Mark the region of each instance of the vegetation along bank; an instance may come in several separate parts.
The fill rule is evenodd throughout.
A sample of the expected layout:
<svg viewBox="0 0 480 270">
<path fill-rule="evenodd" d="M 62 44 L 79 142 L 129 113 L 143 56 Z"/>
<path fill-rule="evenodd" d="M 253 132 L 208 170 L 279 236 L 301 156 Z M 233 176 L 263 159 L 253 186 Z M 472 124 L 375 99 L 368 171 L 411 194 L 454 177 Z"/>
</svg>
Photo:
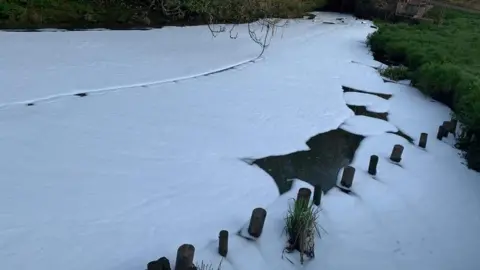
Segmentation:
<svg viewBox="0 0 480 270">
<path fill-rule="evenodd" d="M 159 27 L 167 25 L 187 25 L 230 22 L 235 23 L 253 21 L 257 19 L 266 17 L 287 18 L 300 17 L 307 12 L 323 7 L 327 0 L 252 0 L 248 1 L 242 0 L 1 0 L 0 5 L 0 28 L 7 29 L 21 29 L 54 28 L 74 29 L 95 28 L 126 29 L 146 27 Z"/>
<path fill-rule="evenodd" d="M 379 30 L 369 37 L 368 43 L 375 56 L 378 60 L 391 62 L 404 66 L 389 68 L 383 72 L 397 79 L 411 79 L 414 86 L 428 95 L 452 108 L 458 120 L 465 124 L 456 146 L 465 151 L 465 157 L 470 168 L 480 171 L 480 45 L 480 15 L 478 14 L 439 8 L 433 8 L 426 16 L 434 20 L 430 23 L 424 22 L 415 24 L 378 22 Z"/>
</svg>

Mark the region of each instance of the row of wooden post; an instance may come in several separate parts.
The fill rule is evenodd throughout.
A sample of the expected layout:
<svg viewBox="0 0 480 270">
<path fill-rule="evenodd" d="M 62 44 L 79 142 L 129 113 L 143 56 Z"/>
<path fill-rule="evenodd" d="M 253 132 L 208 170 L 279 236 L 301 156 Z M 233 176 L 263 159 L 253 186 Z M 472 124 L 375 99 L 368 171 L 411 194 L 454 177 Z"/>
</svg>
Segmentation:
<svg viewBox="0 0 480 270">
<path fill-rule="evenodd" d="M 348 188 L 348 190 L 352 186 L 354 178 L 355 172 L 355 168 L 351 166 L 344 167 L 344 169 L 340 183 L 342 187 Z M 390 156 L 390 160 L 397 163 L 401 162 L 404 148 L 402 145 L 397 144 L 393 148 Z M 369 160 L 368 173 L 374 176 L 377 174 L 377 169 L 379 158 L 377 155 L 371 155 Z M 427 140 L 427 133 L 422 133 L 419 145 L 423 148 L 425 148 Z"/>
<path fill-rule="evenodd" d="M 183 244 L 178 249 L 176 259 L 175 270 L 187 270 L 194 269 L 194 264 L 193 264 L 195 249 L 193 245 L 189 244 Z M 248 234 L 252 237 L 257 238 L 261 236 L 265 222 L 267 214 L 266 210 L 262 208 L 255 208 L 252 213 L 248 228 Z M 223 230 L 219 232 L 218 251 L 219 255 L 226 257 L 228 253 L 228 245 L 229 231 Z M 170 270 L 170 266 L 167 259 L 167 263 L 159 263 L 163 258 L 158 261 L 155 261 L 148 264 L 147 270 Z M 306 188 L 302 188 L 298 190 L 297 201 L 305 200 L 309 202 L 312 193 L 310 189 Z M 320 185 L 316 185 L 314 190 L 313 201 L 316 205 L 320 205 L 322 191 Z"/>
<path fill-rule="evenodd" d="M 193 245 L 189 244 L 184 244 L 178 248 L 176 260 L 175 270 L 186 270 L 193 269 L 193 262 L 195 249 Z M 267 213 L 265 209 L 261 208 L 255 208 L 252 213 L 248 228 L 248 234 L 257 239 L 262 233 Z M 218 254 L 226 258 L 228 251 L 228 244 L 229 232 L 223 229 L 219 234 Z M 351 166 L 344 167 L 344 169 L 340 183 L 344 187 L 351 188 L 354 178 L 355 172 L 355 168 Z M 404 148 L 402 145 L 397 144 L 393 148 L 389 159 L 394 162 L 401 162 Z M 371 155 L 367 172 L 371 175 L 376 175 L 379 158 L 377 155 Z M 320 185 L 314 185 L 313 203 L 318 206 L 321 204 L 322 190 Z M 307 188 L 301 188 L 298 192 L 297 197 L 297 201 L 304 200 L 309 201 L 311 196 L 311 190 Z M 148 270 L 170 270 L 169 264 L 161 263 L 157 263 L 161 260 L 149 263 Z M 427 132 L 420 135 L 419 147 L 426 148 L 428 136 Z M 446 127 L 445 123 L 441 126 L 442 130 Z"/>
<path fill-rule="evenodd" d="M 175 270 L 187 270 L 194 269 L 193 264 L 195 249 L 193 245 L 189 244 L 184 244 L 178 248 L 176 259 Z M 255 208 L 252 213 L 248 228 L 248 234 L 257 239 L 262 234 L 267 214 L 266 210 L 262 208 Z M 219 234 L 218 251 L 219 255 L 226 257 L 228 253 L 228 244 L 229 232 L 223 229 Z M 355 172 L 355 168 L 351 166 L 348 166 L 344 168 L 340 183 L 344 187 L 351 188 L 354 178 Z M 390 157 L 390 160 L 397 163 L 401 162 L 404 147 L 398 144 L 393 147 Z M 371 175 L 376 175 L 379 158 L 377 155 L 371 155 L 367 172 Z M 158 261 L 149 263 L 148 270 L 170 270 L 169 262 L 161 264 L 158 262 L 164 258 Z M 304 200 L 309 201 L 312 193 L 310 189 L 306 188 L 302 188 L 298 190 L 297 201 Z M 318 206 L 321 204 L 322 190 L 320 185 L 314 185 L 313 203 Z M 428 136 L 428 133 L 421 133 L 419 144 L 419 147 L 426 148 Z M 456 123 L 445 124 L 445 123 L 438 129 L 442 128 L 442 132 L 446 127 L 450 131 Z"/>
<path fill-rule="evenodd" d="M 175 267 L 175 270 L 187 270 L 192 269 L 195 249 L 193 245 L 189 244 L 184 244 L 178 248 Z M 252 213 L 248 228 L 248 234 L 257 239 L 262 234 L 267 214 L 266 210 L 262 208 L 255 208 Z M 218 251 L 219 255 L 226 257 L 228 252 L 228 245 L 229 231 L 223 230 L 219 232 Z M 355 168 L 351 166 L 348 166 L 344 168 L 340 184 L 347 188 L 351 188 L 355 173 Z M 403 149 L 403 145 L 394 145 L 390 159 L 395 162 L 400 162 L 402 157 Z M 302 188 L 298 190 L 297 198 L 297 202 L 302 200 L 309 201 L 312 194 L 311 190 L 308 188 Z M 378 156 L 371 155 L 368 170 L 369 174 L 376 175 L 377 172 Z M 320 205 L 322 194 L 322 190 L 320 185 L 314 185 L 313 202 L 316 206 Z M 149 266 L 148 270 L 168 270 L 164 268 L 150 268 Z M 425 146 L 426 144 L 426 136 L 425 138 Z"/>
</svg>

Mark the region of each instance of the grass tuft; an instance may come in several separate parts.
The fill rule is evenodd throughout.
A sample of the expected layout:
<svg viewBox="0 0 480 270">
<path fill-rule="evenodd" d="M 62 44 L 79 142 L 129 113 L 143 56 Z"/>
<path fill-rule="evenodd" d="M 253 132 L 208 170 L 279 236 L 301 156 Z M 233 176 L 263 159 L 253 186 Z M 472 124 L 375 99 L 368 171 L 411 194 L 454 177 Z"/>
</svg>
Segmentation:
<svg viewBox="0 0 480 270">
<path fill-rule="evenodd" d="M 195 264 L 195 268 L 198 270 L 215 270 L 212 264 L 208 264 L 203 261 L 202 261 L 199 263 Z"/>
<path fill-rule="evenodd" d="M 223 256 L 219 264 L 216 269 L 215 268 L 212 263 L 206 263 L 202 260 L 199 264 L 198 262 L 194 264 L 194 269 L 198 270 L 220 270 L 223 260 Z"/>
<path fill-rule="evenodd" d="M 284 232 L 288 237 L 288 242 L 289 246 L 287 248 L 288 251 L 299 250 L 297 251 L 304 252 L 299 248 L 301 247 L 300 243 L 303 234 L 304 236 L 310 228 L 314 228 L 318 233 L 318 218 L 320 209 L 313 204 L 307 201 L 303 200 L 298 201 L 294 199 L 292 199 L 294 203 L 290 205 L 285 218 L 285 223 Z"/>
<path fill-rule="evenodd" d="M 384 68 L 379 70 L 379 71 L 382 76 L 390 79 L 396 81 L 404 80 L 410 78 L 409 75 L 409 71 L 407 67 L 403 66 L 389 66 L 391 67 Z"/>
</svg>

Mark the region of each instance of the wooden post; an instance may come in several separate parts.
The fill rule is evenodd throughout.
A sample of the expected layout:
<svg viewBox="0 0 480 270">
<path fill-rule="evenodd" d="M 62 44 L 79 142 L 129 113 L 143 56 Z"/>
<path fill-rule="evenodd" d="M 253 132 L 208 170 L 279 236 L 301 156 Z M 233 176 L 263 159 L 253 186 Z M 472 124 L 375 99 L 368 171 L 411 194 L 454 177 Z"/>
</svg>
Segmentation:
<svg viewBox="0 0 480 270">
<path fill-rule="evenodd" d="M 307 202 L 307 204 L 310 200 L 311 194 L 311 190 L 308 188 L 300 188 L 297 194 L 297 198 L 296 200 L 297 202 L 303 200 Z"/>
<path fill-rule="evenodd" d="M 318 184 L 314 186 L 314 188 L 313 203 L 317 206 L 319 206 L 321 202 L 322 190 L 321 186 L 322 185 Z"/>
<path fill-rule="evenodd" d="M 449 132 L 450 133 L 455 134 L 457 123 L 457 121 L 456 120 L 453 120 L 449 121 L 444 121 L 443 124 L 447 131 L 447 136 Z"/>
<path fill-rule="evenodd" d="M 226 257 L 228 252 L 228 239 L 229 235 L 228 231 L 224 230 L 221 230 L 219 234 L 219 244 L 218 251 L 221 256 Z"/>
<path fill-rule="evenodd" d="M 175 270 L 186 270 L 190 269 L 193 265 L 193 262 L 195 250 L 194 246 L 190 244 L 183 244 L 178 248 L 177 253 L 176 259 Z"/>
<path fill-rule="evenodd" d="M 351 166 L 348 166 L 344 168 L 340 184 L 344 186 L 344 187 L 351 188 L 351 185 L 352 187 L 355 172 L 355 168 Z"/>
<path fill-rule="evenodd" d="M 401 145 L 398 144 L 393 147 L 392 152 L 390 158 L 391 161 L 396 162 L 400 162 L 402 158 L 402 154 L 404 149 L 405 148 Z"/>
<path fill-rule="evenodd" d="M 428 134 L 426 133 L 421 133 L 420 139 L 419 142 L 419 147 L 420 147 L 425 149 L 427 144 L 428 136 Z"/>
<path fill-rule="evenodd" d="M 438 140 L 442 140 L 446 131 L 443 125 L 441 125 L 438 127 L 437 138 Z"/>
<path fill-rule="evenodd" d="M 267 213 L 265 209 L 261 208 L 257 208 L 252 211 L 252 213 L 250 223 L 248 229 L 248 233 L 252 236 L 256 238 L 260 237 L 261 233 L 262 233 Z"/>
<path fill-rule="evenodd" d="M 303 210 L 307 210 L 309 205 L 311 194 L 311 190 L 308 188 L 300 188 L 297 194 L 297 198 L 295 202 L 295 207 L 299 209 L 299 211 L 301 207 Z"/>
<path fill-rule="evenodd" d="M 371 175 L 375 176 L 377 172 L 377 167 L 379 159 L 380 158 L 376 155 L 371 155 L 369 163 L 368 172 Z"/>
<path fill-rule="evenodd" d="M 451 129 L 451 125 L 449 121 L 444 121 L 442 125 L 443 126 L 445 131 L 444 132 L 443 137 L 445 137 L 443 138 L 448 137 L 448 135 Z"/>
</svg>

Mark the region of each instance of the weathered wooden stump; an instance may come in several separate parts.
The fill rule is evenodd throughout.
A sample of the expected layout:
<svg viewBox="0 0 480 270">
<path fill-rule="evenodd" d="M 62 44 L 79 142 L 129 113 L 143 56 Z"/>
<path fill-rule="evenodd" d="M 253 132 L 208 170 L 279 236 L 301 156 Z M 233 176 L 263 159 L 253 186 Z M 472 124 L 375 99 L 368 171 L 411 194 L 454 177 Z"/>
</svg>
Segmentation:
<svg viewBox="0 0 480 270">
<path fill-rule="evenodd" d="M 442 140 L 445 136 L 446 130 L 444 126 L 442 125 L 441 124 L 438 128 L 437 137 L 438 140 Z"/>
<path fill-rule="evenodd" d="M 368 172 L 371 175 L 375 176 L 377 172 L 377 167 L 379 159 L 380 158 L 376 155 L 371 155 L 369 163 Z"/>
<path fill-rule="evenodd" d="M 444 121 L 443 124 L 447 132 L 447 136 L 449 132 L 450 133 L 455 134 L 457 125 L 457 120 L 452 119 L 451 121 Z"/>
<path fill-rule="evenodd" d="M 347 188 L 351 188 L 351 185 L 352 187 L 355 172 L 355 168 L 351 166 L 348 166 L 344 168 L 341 180 L 341 185 Z"/>
<path fill-rule="evenodd" d="M 442 125 L 443 126 L 445 131 L 443 135 L 444 139 L 446 137 L 448 137 L 448 135 L 451 130 L 451 122 L 447 121 L 444 121 Z"/>
<path fill-rule="evenodd" d="M 252 236 L 256 238 L 260 237 L 261 233 L 262 233 L 267 213 L 265 209 L 261 208 L 257 208 L 252 211 L 252 213 L 250 223 L 248 229 L 248 233 Z"/>
<path fill-rule="evenodd" d="M 424 148 L 426 148 L 428 138 L 428 134 L 426 133 L 421 133 L 420 139 L 419 142 L 419 147 Z"/>
<path fill-rule="evenodd" d="M 162 257 L 156 261 L 149 262 L 147 265 L 147 270 L 171 270 L 170 264 L 168 259 L 166 257 Z"/>
<path fill-rule="evenodd" d="M 229 235 L 228 231 L 224 230 L 221 230 L 219 234 L 219 244 L 218 251 L 221 256 L 226 257 L 228 252 L 228 241 Z"/>
<path fill-rule="evenodd" d="M 310 201 L 311 193 L 312 193 L 310 189 L 308 188 L 300 188 L 297 194 L 297 197 L 296 202 L 299 203 L 303 203 L 307 205 L 308 205 L 309 201 Z"/>
<path fill-rule="evenodd" d="M 183 244 L 178 248 L 177 253 L 176 259 L 175 270 L 186 270 L 190 269 L 193 265 L 194 254 L 195 252 L 195 248 L 193 245 L 189 244 Z"/>
<path fill-rule="evenodd" d="M 397 163 L 401 161 L 404 148 L 402 145 L 401 145 L 398 144 L 393 147 L 392 152 L 390 158 L 390 160 Z"/>
<path fill-rule="evenodd" d="M 314 186 L 314 188 L 313 203 L 317 206 L 319 206 L 321 202 L 322 190 L 321 186 L 322 185 L 318 184 Z"/>
</svg>

